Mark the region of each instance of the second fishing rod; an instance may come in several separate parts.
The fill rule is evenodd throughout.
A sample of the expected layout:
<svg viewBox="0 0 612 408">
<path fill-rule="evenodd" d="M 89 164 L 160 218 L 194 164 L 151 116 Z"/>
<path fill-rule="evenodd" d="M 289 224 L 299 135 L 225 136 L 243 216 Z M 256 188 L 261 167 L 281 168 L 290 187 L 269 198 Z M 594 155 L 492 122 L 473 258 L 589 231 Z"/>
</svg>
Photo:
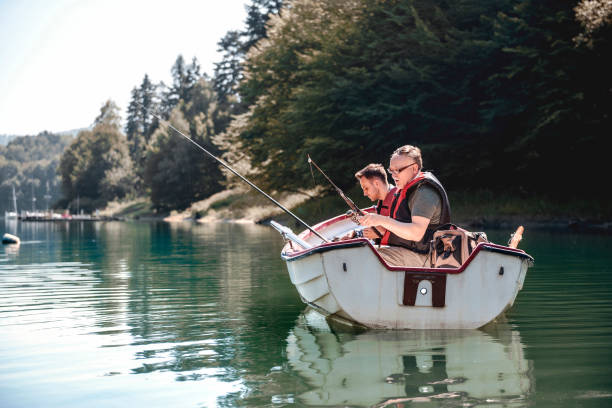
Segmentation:
<svg viewBox="0 0 612 408">
<path fill-rule="evenodd" d="M 308 154 L 307 156 L 308 162 L 310 165 L 315 167 L 328 181 L 334 188 L 340 196 L 346 203 L 349 207 L 353 213 L 358 215 L 363 216 L 364 212 L 348 197 L 344 193 L 325 173 L 311 158 Z M 378 237 L 382 239 L 383 235 L 375 226 L 371 228 Z M 352 218 L 355 223 L 359 224 L 358 220 L 353 216 Z"/>
</svg>

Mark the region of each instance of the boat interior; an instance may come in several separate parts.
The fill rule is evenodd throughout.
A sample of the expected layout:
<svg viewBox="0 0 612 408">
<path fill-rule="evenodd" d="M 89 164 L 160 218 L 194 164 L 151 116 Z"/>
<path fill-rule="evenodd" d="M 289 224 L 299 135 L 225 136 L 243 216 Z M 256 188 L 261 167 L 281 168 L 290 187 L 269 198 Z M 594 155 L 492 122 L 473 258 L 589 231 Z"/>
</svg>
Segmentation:
<svg viewBox="0 0 612 408">
<path fill-rule="evenodd" d="M 354 222 L 351 216 L 347 213 L 322 222 L 311 227 L 327 240 L 326 242 L 309 230 L 305 230 L 297 235 L 289 228 L 272 221 L 271 225 L 284 237 L 286 244 L 282 251 L 282 255 L 285 260 L 290 260 L 335 249 L 356 246 L 369 246 L 386 268 L 390 270 L 405 270 L 412 269 L 421 271 L 426 270 L 451 273 L 461 273 L 481 249 L 497 252 L 502 252 L 527 258 L 533 263 L 533 258 L 521 250 L 515 247 L 499 245 L 488 242 L 479 243 L 463 261 L 460 265 L 452 267 L 438 267 L 434 269 L 430 266 L 423 268 L 408 268 L 388 265 L 377 251 L 378 246 L 366 238 L 348 238 L 352 232 L 361 230 L 363 227 Z M 515 234 L 522 234 L 522 226 Z M 372 207 L 363 211 L 375 211 Z"/>
</svg>

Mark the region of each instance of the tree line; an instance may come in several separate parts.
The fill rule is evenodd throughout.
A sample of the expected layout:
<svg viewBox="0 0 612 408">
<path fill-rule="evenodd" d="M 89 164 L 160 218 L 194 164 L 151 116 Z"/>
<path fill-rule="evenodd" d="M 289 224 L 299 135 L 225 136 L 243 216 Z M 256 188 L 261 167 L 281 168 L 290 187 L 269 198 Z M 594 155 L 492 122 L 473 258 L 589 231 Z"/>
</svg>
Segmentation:
<svg viewBox="0 0 612 408">
<path fill-rule="evenodd" d="M 316 2 L 296 0 L 269 23 L 267 37 L 246 55 L 244 80 L 239 83 L 240 95 L 249 109 L 226 133 L 234 146 L 251 158 L 253 175 L 270 188 L 283 189 L 309 184 L 310 173 L 305 158 L 308 152 L 342 186 L 352 185 L 355 170 L 372 161 L 387 163 L 390 152 L 403 144 L 414 144 L 423 148 L 425 168 L 434 169 L 449 189 L 486 189 L 565 197 L 601 196 L 605 190 L 580 167 L 585 167 L 597 174 L 605 171 L 607 150 L 602 148 L 611 131 L 609 109 L 612 93 L 610 52 L 611 14 L 610 1 L 584 2 L 575 9 L 575 2 L 538 0 L 455 1 L 405 0 L 320 0 Z M 590 19 L 600 24 L 588 30 Z M 600 17 L 607 6 L 607 17 Z"/>
<path fill-rule="evenodd" d="M 13 211 L 13 188 L 15 192 L 18 210 L 30 211 L 34 209 L 40 210 L 51 208 L 61 197 L 60 183 L 56 171 L 62 154 L 66 148 L 72 141 L 73 137 L 69 135 L 59 135 L 46 132 L 42 132 L 35 136 L 21 136 L 13 137 L 6 146 L 0 145 L 0 207 L 0 211 Z"/>
<path fill-rule="evenodd" d="M 236 91 L 236 85 L 241 79 L 241 63 L 250 47 L 265 36 L 265 25 L 270 15 L 279 12 L 281 1 L 254 0 L 247 7 L 246 28 L 242 31 L 231 31 L 218 43 L 224 59 L 216 64 L 214 78 L 202 73 L 196 57 L 188 62 L 180 54 L 171 68 L 172 83 L 154 82 L 146 73 L 141 83 L 132 89 L 125 127 L 121 127 L 118 108 L 113 101 L 107 101 L 90 129 L 81 132 L 63 154 L 58 169 L 63 195 L 57 206 L 61 208 L 72 206 L 78 199 L 82 208 L 89 210 L 102 207 L 111 200 L 137 196 L 149 196 L 154 207 L 161 212 L 185 208 L 193 202 L 206 198 L 224 188 L 225 178 L 217 164 L 167 126 L 166 122 L 212 153 L 220 156 L 223 152 L 213 140 L 227 128 L 233 115 L 246 110 Z M 164 119 L 161 124 L 157 117 Z"/>
<path fill-rule="evenodd" d="M 109 100 L 91 130 L 81 132 L 62 157 L 59 170 L 65 206 L 79 197 L 92 207 L 98 207 L 112 199 L 133 195 L 148 195 L 157 210 L 181 209 L 230 185 L 233 180 L 212 161 L 154 117 L 154 112 L 210 151 L 225 158 L 265 189 L 279 191 L 302 191 L 313 185 L 305 154 L 310 154 L 340 187 L 354 186 L 354 172 L 369 162 L 387 163 L 389 155 L 399 145 L 412 144 L 422 147 L 425 168 L 433 169 L 450 190 L 487 190 L 559 198 L 599 198 L 606 192 L 594 175 L 606 171 L 605 139 L 610 135 L 611 64 L 609 57 L 612 21 L 611 0 L 573 2 L 545 0 L 444 1 L 406 0 L 296 0 L 284 3 L 277 0 L 251 0 L 244 30 L 228 32 L 218 43 L 222 56 L 211 78 L 201 72 L 197 59 L 187 63 L 180 55 L 172 67 L 172 84 L 154 83 L 147 75 L 132 91 L 125 128 L 121 130 L 115 105 Z"/>
</svg>

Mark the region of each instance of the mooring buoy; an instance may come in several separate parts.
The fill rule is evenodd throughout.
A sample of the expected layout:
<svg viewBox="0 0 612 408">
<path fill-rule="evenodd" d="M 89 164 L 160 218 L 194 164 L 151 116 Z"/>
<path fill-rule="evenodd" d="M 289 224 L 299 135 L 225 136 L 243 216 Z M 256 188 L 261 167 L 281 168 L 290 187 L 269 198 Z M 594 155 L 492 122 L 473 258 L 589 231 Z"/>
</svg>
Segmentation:
<svg viewBox="0 0 612 408">
<path fill-rule="evenodd" d="M 7 233 L 5 233 L 2 238 L 2 244 L 19 244 L 20 242 L 19 236 L 18 238 L 17 236 Z"/>
</svg>

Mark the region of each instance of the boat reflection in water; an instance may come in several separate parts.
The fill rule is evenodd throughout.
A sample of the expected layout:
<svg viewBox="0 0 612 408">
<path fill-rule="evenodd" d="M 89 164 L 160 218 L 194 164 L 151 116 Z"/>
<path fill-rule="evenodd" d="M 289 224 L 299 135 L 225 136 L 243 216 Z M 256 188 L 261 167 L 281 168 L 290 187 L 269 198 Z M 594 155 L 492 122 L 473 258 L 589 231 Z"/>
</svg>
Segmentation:
<svg viewBox="0 0 612 408">
<path fill-rule="evenodd" d="M 412 402 L 429 402 L 436 406 L 470 406 L 484 404 L 488 406 L 524 406 L 534 387 L 531 362 L 526 360 L 518 331 L 505 323 L 498 323 L 485 330 L 445 330 L 368 331 L 360 334 L 334 332 L 321 314 L 309 308 L 301 315 L 297 324 L 288 337 L 287 355 L 291 368 L 307 381 L 312 389 L 296 397 L 297 401 L 306 405 L 399 407 Z"/>
</svg>

